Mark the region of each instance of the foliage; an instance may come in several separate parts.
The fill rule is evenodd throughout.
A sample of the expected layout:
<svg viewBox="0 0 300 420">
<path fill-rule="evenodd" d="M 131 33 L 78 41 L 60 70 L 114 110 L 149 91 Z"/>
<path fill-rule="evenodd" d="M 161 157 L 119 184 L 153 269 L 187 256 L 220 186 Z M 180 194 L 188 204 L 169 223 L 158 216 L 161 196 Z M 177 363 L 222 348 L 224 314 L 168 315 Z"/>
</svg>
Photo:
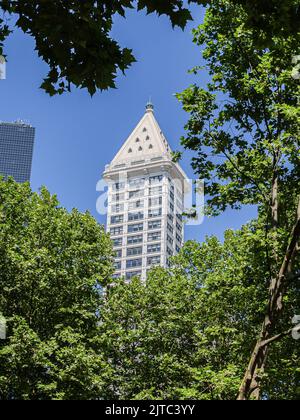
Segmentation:
<svg viewBox="0 0 300 420">
<path fill-rule="evenodd" d="M 10 180 L 0 182 L 0 312 L 7 319 L 7 338 L 0 341 L 0 399 L 44 400 L 137 399 L 173 399 L 226 400 L 235 399 L 245 366 L 263 316 L 268 298 L 266 288 L 269 278 L 269 269 L 265 255 L 265 233 L 260 222 L 252 222 L 237 232 L 226 231 L 224 243 L 213 237 L 200 244 L 193 242 L 186 243 L 179 255 L 173 258 L 170 269 L 155 268 L 149 274 L 146 284 L 135 278 L 129 284 L 120 279 L 111 286 L 112 265 L 110 240 L 103 230 L 89 214 L 81 214 L 74 210 L 70 213 L 59 207 L 57 199 L 43 188 L 39 194 L 32 193 L 28 185 L 19 185 Z M 263 392 L 266 399 L 297 399 L 299 345 L 290 335 L 272 347 L 268 366 L 264 375 Z M 299 306 L 299 295 L 296 283 L 292 283 L 285 298 L 285 308 L 278 327 L 278 333 L 289 322 Z M 110 285 L 104 294 L 101 288 Z"/>
<path fill-rule="evenodd" d="M 239 209 L 241 204 L 270 204 L 274 169 L 280 177 L 280 188 L 289 189 L 291 193 L 298 190 L 299 170 L 299 82 L 291 77 L 293 68 L 292 57 L 297 54 L 299 46 L 297 37 L 273 38 L 273 49 L 256 49 L 254 38 L 255 28 L 245 29 L 245 16 L 242 9 L 233 8 L 230 1 L 219 0 L 207 12 L 204 24 L 194 31 L 194 41 L 199 45 L 205 45 L 203 56 L 206 60 L 212 80 L 205 89 L 195 85 L 178 95 L 190 117 L 186 127 L 188 135 L 181 140 L 184 147 L 197 152 L 192 163 L 196 172 L 206 180 L 206 191 L 210 198 L 208 202 L 212 214 L 218 214 L 229 206 Z M 223 13 L 218 10 L 223 3 Z"/>
<path fill-rule="evenodd" d="M 19 185 L 11 180 L 0 182 L 0 312 L 8 320 L 7 340 L 0 341 L 0 399 L 86 399 L 99 397 L 103 380 L 109 367 L 104 364 L 95 343 L 99 318 L 98 310 L 102 302 L 102 288 L 109 282 L 112 271 L 112 253 L 110 240 L 102 228 L 88 213 L 80 214 L 76 209 L 69 213 L 60 207 L 56 198 L 43 187 L 39 195 L 32 192 L 27 184 Z"/>
<path fill-rule="evenodd" d="M 186 4 L 194 3 L 203 7 L 209 4 L 220 6 L 217 0 L 190 0 L 186 3 L 182 0 L 139 0 L 135 2 L 131 0 L 109 0 L 103 1 L 87 0 L 83 1 L 75 0 L 0 0 L 0 8 L 5 14 L 0 20 L 0 56 L 2 52 L 5 39 L 13 29 L 8 17 L 13 16 L 16 20 L 16 26 L 34 38 L 38 54 L 48 65 L 50 70 L 41 87 L 51 95 L 70 91 L 72 84 L 78 87 L 87 89 L 92 96 L 98 88 L 102 90 L 115 87 L 115 80 L 119 71 L 124 73 L 135 60 L 131 50 L 127 48 L 121 48 L 117 41 L 111 38 L 111 33 L 115 15 L 126 16 L 127 9 L 145 10 L 149 13 L 168 16 L 173 26 L 184 28 L 187 22 L 192 19 L 191 12 Z M 257 28 L 254 34 L 257 44 L 269 45 L 270 39 L 270 34 L 277 34 L 282 37 L 286 37 L 291 33 L 295 33 L 299 27 L 300 18 L 298 0 L 231 0 L 232 7 L 242 6 L 246 16 L 246 26 Z"/>
<path fill-rule="evenodd" d="M 180 254 L 175 258 L 169 270 L 158 268 L 150 272 L 145 286 L 137 279 L 128 284 L 121 282 L 109 292 L 107 302 L 103 308 L 100 341 L 106 359 L 110 361 L 113 374 L 107 384 L 107 399 L 175 399 L 222 400 L 235 399 L 245 366 L 256 338 L 257 329 L 263 318 L 267 297 L 268 267 L 265 263 L 264 234 L 254 222 L 238 232 L 228 231 L 223 245 L 215 238 L 209 238 L 201 245 L 194 242 L 187 242 Z M 279 344 L 272 354 L 272 362 L 265 374 L 266 383 L 263 391 L 268 399 L 296 399 L 296 385 L 295 364 L 299 363 L 299 353 L 297 345 L 290 336 L 285 343 Z M 291 289 L 283 318 L 288 324 L 297 304 L 296 296 Z M 282 363 L 288 359 L 292 363 Z"/>
<path fill-rule="evenodd" d="M 282 310 L 286 293 L 290 285 L 290 279 L 296 276 L 296 259 L 300 237 L 300 203 L 299 199 L 300 155 L 299 81 L 294 66 L 299 47 L 299 33 L 291 31 L 284 36 L 276 31 L 268 34 L 268 42 L 257 42 L 257 28 L 249 25 L 248 15 L 245 8 L 237 5 L 228 0 L 215 0 L 207 10 L 204 23 L 194 31 L 194 40 L 200 46 L 204 46 L 203 53 L 212 81 L 204 88 L 193 85 L 178 96 L 190 117 L 186 126 L 187 134 L 182 140 L 183 147 L 196 153 L 191 163 L 196 173 L 206 180 L 206 190 L 208 197 L 208 213 L 218 215 L 228 207 L 240 209 L 242 205 L 255 205 L 259 206 L 260 222 L 265 233 L 265 260 L 269 267 L 269 300 L 261 329 L 241 386 L 238 399 L 247 399 L 253 395 L 257 400 L 261 395 L 260 391 L 268 356 L 268 349 L 274 338 L 274 334 L 281 322 Z M 202 71 L 196 68 L 195 73 Z"/>
</svg>

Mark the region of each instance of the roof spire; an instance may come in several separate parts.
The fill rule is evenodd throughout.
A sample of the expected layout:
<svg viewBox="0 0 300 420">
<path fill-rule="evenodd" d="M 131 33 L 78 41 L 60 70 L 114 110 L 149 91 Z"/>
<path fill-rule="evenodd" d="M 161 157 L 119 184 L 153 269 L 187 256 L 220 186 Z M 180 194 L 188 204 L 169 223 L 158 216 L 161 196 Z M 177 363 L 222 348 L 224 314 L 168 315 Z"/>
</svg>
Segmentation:
<svg viewBox="0 0 300 420">
<path fill-rule="evenodd" d="M 150 97 L 147 103 L 146 108 L 146 112 L 153 112 L 154 110 L 154 106 L 152 102 L 151 97 Z"/>
</svg>

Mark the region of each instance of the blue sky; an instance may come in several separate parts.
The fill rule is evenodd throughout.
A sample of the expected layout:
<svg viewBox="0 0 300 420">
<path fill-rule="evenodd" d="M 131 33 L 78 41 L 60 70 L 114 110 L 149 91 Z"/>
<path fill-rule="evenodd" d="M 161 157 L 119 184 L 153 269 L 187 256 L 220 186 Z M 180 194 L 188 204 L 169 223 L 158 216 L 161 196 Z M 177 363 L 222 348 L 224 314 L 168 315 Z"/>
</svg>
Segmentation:
<svg viewBox="0 0 300 420">
<path fill-rule="evenodd" d="M 113 35 L 122 45 L 133 49 L 137 62 L 127 71 L 126 76 L 120 75 L 117 83 L 118 89 L 102 93 L 97 93 L 92 99 L 85 91 L 75 90 L 70 94 L 51 98 L 38 88 L 47 71 L 47 66 L 37 57 L 32 39 L 17 31 L 10 37 L 5 49 L 8 56 L 7 79 L 0 82 L 1 104 L 0 121 L 26 120 L 36 127 L 36 141 L 34 155 L 32 177 L 32 187 L 35 191 L 44 184 L 51 192 L 57 194 L 62 205 L 69 209 L 75 207 L 83 211 L 88 209 L 100 223 L 104 223 L 106 219 L 96 214 L 96 202 L 97 198 L 96 185 L 106 164 L 109 163 L 144 113 L 144 108 L 150 94 L 154 103 L 156 117 L 173 149 L 178 149 L 180 136 L 184 134 L 184 125 L 187 120 L 187 116 L 174 96 L 195 81 L 204 86 L 209 77 L 204 73 L 197 77 L 188 74 L 188 69 L 203 63 L 200 48 L 192 44 L 191 29 L 203 20 L 203 13 L 198 7 L 194 14 L 195 22 L 190 24 L 184 32 L 178 29 L 173 30 L 167 18 L 130 11 L 126 20 L 120 17 L 116 18 Z M 218 218 L 206 219 L 200 227 L 186 227 L 186 239 L 203 240 L 206 235 L 217 234 L 221 239 L 226 228 L 237 228 L 255 216 L 256 210 L 248 208 L 240 212 L 228 211 Z M 190 154 L 187 154 L 181 164 L 189 176 L 194 177 L 189 165 Z"/>
</svg>

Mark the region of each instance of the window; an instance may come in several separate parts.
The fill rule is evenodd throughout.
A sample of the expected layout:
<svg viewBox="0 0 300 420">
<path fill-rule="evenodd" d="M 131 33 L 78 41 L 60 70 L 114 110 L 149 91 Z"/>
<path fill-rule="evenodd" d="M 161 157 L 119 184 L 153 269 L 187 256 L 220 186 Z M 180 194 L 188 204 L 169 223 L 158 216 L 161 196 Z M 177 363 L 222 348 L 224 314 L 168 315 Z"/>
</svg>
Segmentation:
<svg viewBox="0 0 300 420">
<path fill-rule="evenodd" d="M 130 202 L 129 205 L 129 210 L 135 210 L 133 209 L 143 208 L 144 206 L 144 200 L 137 200 L 139 201 Z"/>
<path fill-rule="evenodd" d="M 119 213 L 124 211 L 124 204 L 115 204 L 117 205 L 112 205 L 112 209 L 111 207 L 112 213 Z"/>
<path fill-rule="evenodd" d="M 130 148 L 128 151 L 128 153 L 132 153 L 132 149 Z"/>
<path fill-rule="evenodd" d="M 137 259 L 127 260 L 126 265 L 127 268 L 131 268 L 140 267 L 142 266 L 142 259 L 140 258 L 141 259 Z"/>
<path fill-rule="evenodd" d="M 140 224 L 133 224 L 128 226 L 128 233 L 132 233 L 136 232 L 143 231 L 144 227 L 144 224 L 142 223 L 138 223 Z"/>
<path fill-rule="evenodd" d="M 173 203 L 174 201 L 174 193 L 170 191 L 170 197 L 172 201 Z"/>
<path fill-rule="evenodd" d="M 169 256 L 173 256 L 173 252 L 168 246 L 167 248 L 167 253 Z"/>
<path fill-rule="evenodd" d="M 129 194 L 129 199 L 144 197 L 144 190 L 138 190 L 134 191 L 130 191 Z"/>
<path fill-rule="evenodd" d="M 167 235 L 167 240 L 172 246 L 174 242 L 173 237 L 172 239 L 170 235 Z"/>
<path fill-rule="evenodd" d="M 180 223 L 176 222 L 176 227 L 181 233 L 182 229 L 182 225 Z"/>
<path fill-rule="evenodd" d="M 127 241 L 128 245 L 132 244 L 136 244 L 144 242 L 143 241 L 143 235 L 134 235 L 136 236 L 132 236 L 128 237 Z"/>
<path fill-rule="evenodd" d="M 162 186 L 157 186 L 159 187 L 153 187 L 149 188 L 149 195 L 151 196 L 158 195 L 162 194 Z"/>
<path fill-rule="evenodd" d="M 149 205 L 150 209 L 152 207 L 161 206 L 162 204 L 162 197 L 158 197 L 156 198 L 150 198 L 149 201 Z"/>
<path fill-rule="evenodd" d="M 121 190 L 125 188 L 125 182 L 117 182 L 119 183 L 115 183 L 113 186 L 113 190 L 117 191 Z"/>
<path fill-rule="evenodd" d="M 183 218 L 181 214 L 178 214 L 176 215 L 178 219 L 182 222 Z"/>
<path fill-rule="evenodd" d="M 150 136 L 148 135 L 147 134 L 146 141 L 149 141 L 150 140 Z"/>
<path fill-rule="evenodd" d="M 114 263 L 114 266 L 115 270 L 120 270 L 121 268 L 121 261 L 118 261 Z"/>
<path fill-rule="evenodd" d="M 153 149 L 153 147 L 151 143 L 149 146 L 149 149 Z"/>
<path fill-rule="evenodd" d="M 176 252 L 179 253 L 181 248 L 177 245 L 176 246 Z"/>
<path fill-rule="evenodd" d="M 147 128 L 145 127 L 143 130 L 143 132 L 147 132 Z"/>
<path fill-rule="evenodd" d="M 148 241 L 160 241 L 161 239 L 161 232 L 152 232 L 154 233 L 149 233 L 148 236 Z"/>
<path fill-rule="evenodd" d="M 113 244 L 115 247 L 122 246 L 122 238 L 117 238 L 113 240 Z"/>
<path fill-rule="evenodd" d="M 168 217 L 169 221 L 173 223 L 174 217 L 172 214 L 168 214 Z"/>
<path fill-rule="evenodd" d="M 144 149 L 140 146 L 138 149 L 138 151 L 142 151 Z"/>
<path fill-rule="evenodd" d="M 174 230 L 172 226 L 168 223 L 167 226 L 168 231 L 173 234 Z"/>
<path fill-rule="evenodd" d="M 161 220 L 155 220 L 157 221 L 152 221 L 148 222 L 148 229 L 151 230 L 156 229 L 160 229 L 162 225 L 162 224 Z"/>
<path fill-rule="evenodd" d="M 120 249 L 118 250 L 116 250 L 115 253 L 115 257 L 118 258 L 122 258 L 122 250 Z"/>
<path fill-rule="evenodd" d="M 175 189 L 172 181 L 169 177 L 168 179 L 170 186 L 172 192 L 174 193 Z"/>
<path fill-rule="evenodd" d="M 162 208 L 156 208 L 158 209 L 149 210 L 149 218 L 159 217 L 162 216 Z"/>
<path fill-rule="evenodd" d="M 158 176 L 153 176 L 149 178 L 149 181 L 151 185 L 154 184 L 160 183 L 163 179 L 163 175 L 156 175 Z"/>
<path fill-rule="evenodd" d="M 121 194 L 114 194 L 112 197 L 112 202 L 116 203 L 115 202 L 123 201 L 125 198 L 125 194 L 123 193 L 119 193 Z"/>
<path fill-rule="evenodd" d="M 182 202 L 181 202 L 177 199 L 176 198 L 176 203 L 178 208 L 182 211 L 183 207 Z"/>
<path fill-rule="evenodd" d="M 169 203 L 170 210 L 173 214 L 174 210 L 174 205 L 171 203 Z"/>
<path fill-rule="evenodd" d="M 143 178 L 138 178 L 136 179 L 130 179 L 129 182 L 129 187 L 131 188 L 135 187 L 133 188 L 143 188 L 145 183 L 145 179 Z"/>
<path fill-rule="evenodd" d="M 128 248 L 127 250 L 127 254 L 128 258 L 129 256 L 133 256 L 142 255 L 143 251 L 143 248 L 141 247 L 136 247 L 134 248 Z"/>
<path fill-rule="evenodd" d="M 122 276 L 119 274 L 113 274 L 112 277 L 114 279 L 118 279 Z"/>
<path fill-rule="evenodd" d="M 148 257 L 147 260 L 147 265 L 157 265 L 161 263 L 161 257 L 159 256 L 151 256 L 153 257 Z"/>
<path fill-rule="evenodd" d="M 176 234 L 176 238 L 179 243 L 183 242 L 182 241 L 182 237 L 180 235 Z"/>
<path fill-rule="evenodd" d="M 112 216 L 111 219 L 111 224 L 118 224 L 123 223 L 124 217 L 123 215 L 119 215 L 115 216 Z"/>
<path fill-rule="evenodd" d="M 140 139 L 138 138 L 136 138 L 136 143 L 139 143 L 140 141 Z"/>
<path fill-rule="evenodd" d="M 120 227 L 111 228 L 110 230 L 110 234 L 113 236 L 118 235 L 122 235 L 123 233 L 123 227 L 122 226 Z"/>
<path fill-rule="evenodd" d="M 126 280 L 130 280 L 134 277 L 136 277 L 141 276 L 142 272 L 140 271 L 132 271 L 134 272 L 130 272 L 126 273 Z"/>
<path fill-rule="evenodd" d="M 144 218 L 144 214 L 143 212 L 139 212 L 137 213 L 129 213 L 128 216 L 128 221 L 133 221 L 142 220 Z"/>
<path fill-rule="evenodd" d="M 150 244 L 152 245 L 148 245 L 147 250 L 148 253 L 157 253 L 161 251 L 161 245 L 159 244 Z"/>
</svg>

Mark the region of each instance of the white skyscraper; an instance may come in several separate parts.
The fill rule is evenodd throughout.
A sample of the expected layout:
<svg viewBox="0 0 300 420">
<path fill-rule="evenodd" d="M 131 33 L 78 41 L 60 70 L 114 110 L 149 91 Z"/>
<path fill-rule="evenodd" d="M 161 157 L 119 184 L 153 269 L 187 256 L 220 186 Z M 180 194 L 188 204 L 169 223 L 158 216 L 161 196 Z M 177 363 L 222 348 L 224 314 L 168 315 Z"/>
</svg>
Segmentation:
<svg viewBox="0 0 300 420">
<path fill-rule="evenodd" d="M 109 186 L 108 193 L 108 203 L 107 230 L 111 235 L 116 253 L 115 267 L 116 271 L 115 277 L 124 277 L 128 280 L 135 276 L 140 276 L 145 280 L 147 272 L 151 267 L 159 265 L 166 267 L 170 256 L 175 255 L 183 245 L 184 235 L 184 227 L 182 219 L 186 176 L 180 166 L 172 161 L 171 150 L 154 116 L 153 105 L 148 102 L 145 114 L 134 130 L 110 164 L 106 166 L 104 177 Z"/>
</svg>

